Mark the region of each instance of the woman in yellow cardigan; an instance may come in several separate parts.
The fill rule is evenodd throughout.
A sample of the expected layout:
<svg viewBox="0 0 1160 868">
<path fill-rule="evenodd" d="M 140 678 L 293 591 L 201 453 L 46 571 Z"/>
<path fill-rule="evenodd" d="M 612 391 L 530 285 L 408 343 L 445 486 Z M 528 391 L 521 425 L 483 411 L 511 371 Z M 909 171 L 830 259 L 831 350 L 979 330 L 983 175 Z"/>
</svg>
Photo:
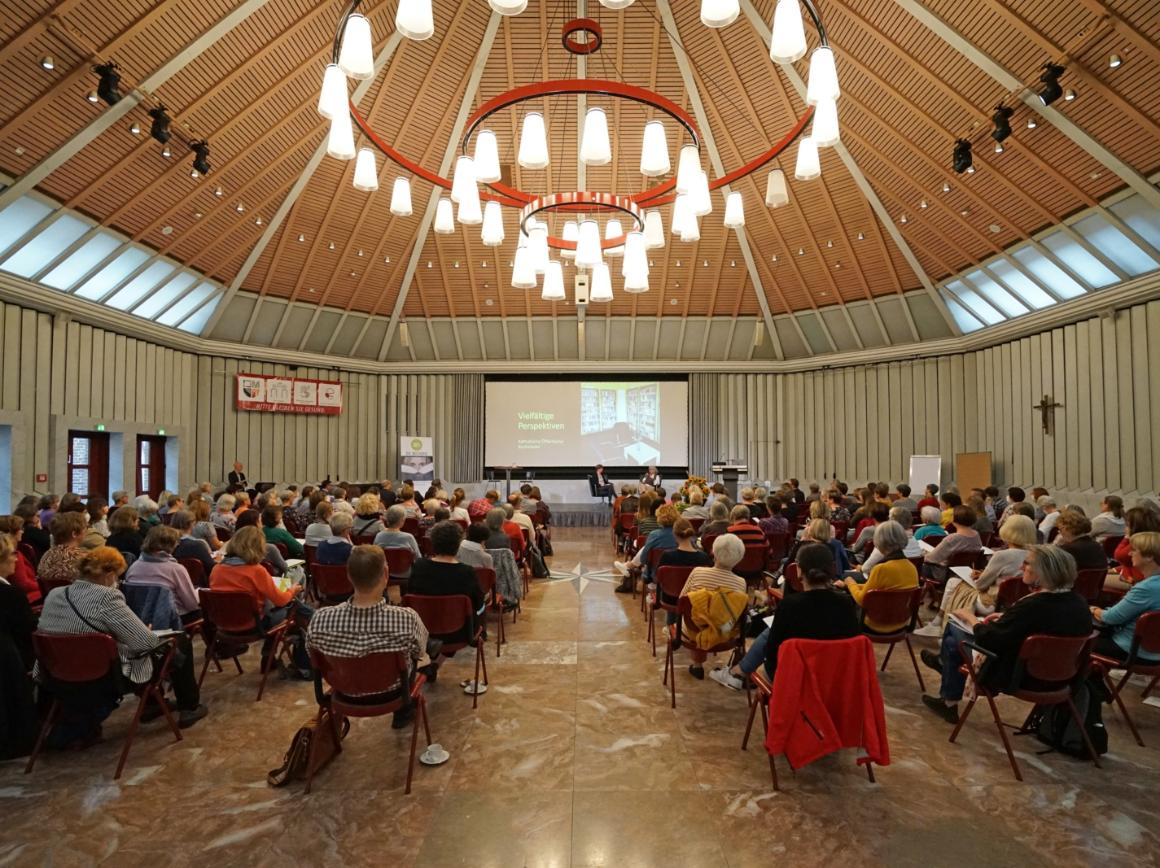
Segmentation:
<svg viewBox="0 0 1160 868">
<path fill-rule="evenodd" d="M 874 533 L 874 547 L 883 554 L 883 560 L 871 569 L 867 582 L 860 584 L 851 578 L 846 578 L 844 584 L 857 604 L 861 606 L 863 598 L 869 591 L 911 589 L 918 587 L 918 575 L 916 567 L 902 554 L 907 542 L 907 533 L 898 522 L 887 521 L 879 524 Z M 874 632 L 889 633 L 905 628 L 909 620 L 893 624 L 881 624 L 867 618 L 865 626 Z"/>
</svg>

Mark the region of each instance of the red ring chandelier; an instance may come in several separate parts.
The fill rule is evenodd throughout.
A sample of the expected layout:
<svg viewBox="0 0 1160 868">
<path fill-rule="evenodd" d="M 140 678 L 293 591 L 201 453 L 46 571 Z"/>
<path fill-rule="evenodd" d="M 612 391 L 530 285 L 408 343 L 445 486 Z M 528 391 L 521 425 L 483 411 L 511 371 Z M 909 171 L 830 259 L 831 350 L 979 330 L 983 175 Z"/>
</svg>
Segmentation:
<svg viewBox="0 0 1160 868">
<path fill-rule="evenodd" d="M 780 141 L 747 163 L 711 181 L 701 164 L 701 134 L 694 119 L 676 103 L 648 89 L 618 81 L 573 78 L 539 82 L 511 89 L 485 102 L 468 118 L 450 180 L 413 161 L 378 136 L 348 96 L 346 78 L 367 79 L 375 75 L 370 21 L 357 11 L 362 0 L 351 0 L 336 29 L 331 58 L 324 75 L 317 111 L 331 122 L 327 153 L 338 160 L 356 159 L 353 186 L 368 193 L 379 189 L 375 151 L 365 146 L 356 151 L 352 119 L 370 144 L 407 173 L 393 180 L 390 213 L 404 217 L 412 215 L 410 174 L 448 191 L 436 204 L 434 232 L 449 235 L 456 225 L 480 225 L 483 245 L 497 247 L 505 241 L 502 207 L 518 209 L 520 230 L 513 264 L 512 287 L 533 290 L 544 275 L 543 299 L 560 300 L 565 298 L 562 263 L 551 257 L 551 249 L 592 274 L 590 301 L 607 301 L 612 299 L 611 273 L 605 257 L 620 258 L 625 292 L 647 292 L 649 272 L 648 250 L 665 246 L 665 237 L 660 206 L 673 203 L 670 232 L 685 243 L 700 239 L 700 218 L 713 212 L 713 193 L 773 162 L 800 135 L 795 175 L 801 181 L 820 176 L 819 148 L 839 142 L 837 100 L 840 94 L 834 56 L 813 0 L 778 0 L 773 17 L 770 58 L 788 65 L 806 56 L 807 44 L 799 1 L 815 26 L 820 41 L 810 57 L 805 111 Z M 627 100 L 647 105 L 665 118 L 649 120 L 644 126 L 640 173 L 647 179 L 673 176 L 639 192 L 593 191 L 530 193 L 501 183 L 498 136 L 485 124 L 494 115 L 532 100 L 561 95 Z M 518 165 L 530 170 L 546 169 L 551 163 L 543 113 L 531 109 L 522 114 L 517 154 Z M 593 105 L 587 109 L 579 144 L 579 159 L 587 165 L 607 165 L 612 159 L 606 109 Z M 421 41 L 434 35 L 432 0 L 399 0 L 394 26 L 403 37 Z M 598 21 L 580 17 L 562 25 L 560 45 L 572 55 L 589 56 L 600 50 L 604 34 Z M 718 29 L 733 23 L 740 14 L 739 0 L 701 0 L 701 23 Z M 772 208 L 789 202 L 784 170 L 775 166 L 767 177 L 765 205 Z M 725 196 L 724 226 L 739 232 L 745 224 L 742 194 L 733 190 Z M 527 0 L 487 0 L 493 12 L 515 16 L 526 10 Z M 676 169 L 672 174 L 667 121 L 682 134 Z M 544 213 L 568 215 L 560 236 L 551 235 Z M 599 0 L 607 9 L 625 9 L 635 0 Z M 603 234 L 594 214 L 609 213 Z"/>
</svg>

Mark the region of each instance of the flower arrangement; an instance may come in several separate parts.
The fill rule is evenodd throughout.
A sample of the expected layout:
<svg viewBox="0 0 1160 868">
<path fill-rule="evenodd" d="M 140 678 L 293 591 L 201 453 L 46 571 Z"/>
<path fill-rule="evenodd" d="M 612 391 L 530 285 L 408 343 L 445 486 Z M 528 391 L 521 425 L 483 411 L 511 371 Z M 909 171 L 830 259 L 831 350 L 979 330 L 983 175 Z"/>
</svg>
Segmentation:
<svg viewBox="0 0 1160 868">
<path fill-rule="evenodd" d="M 707 481 L 704 477 L 696 476 L 689 476 L 679 490 L 682 495 L 687 501 L 690 492 L 697 489 L 701 494 L 703 498 L 707 498 L 709 493 L 709 487 Z"/>
</svg>

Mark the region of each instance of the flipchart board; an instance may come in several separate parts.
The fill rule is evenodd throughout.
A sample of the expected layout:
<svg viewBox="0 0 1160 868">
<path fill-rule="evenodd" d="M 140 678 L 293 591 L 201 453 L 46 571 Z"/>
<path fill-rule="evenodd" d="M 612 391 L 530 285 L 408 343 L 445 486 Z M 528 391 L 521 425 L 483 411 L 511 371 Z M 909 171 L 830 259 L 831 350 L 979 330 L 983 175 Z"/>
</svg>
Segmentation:
<svg viewBox="0 0 1160 868">
<path fill-rule="evenodd" d="M 972 453 L 958 453 L 955 458 L 956 462 L 955 480 L 961 492 L 968 492 L 973 488 L 985 488 L 992 484 L 992 452 L 974 452 Z"/>
<path fill-rule="evenodd" d="M 922 493 L 927 485 L 932 484 L 940 486 L 941 491 L 941 455 L 911 455 L 909 469 L 909 484 L 913 492 Z M 922 494 L 915 494 L 916 498 Z"/>
</svg>

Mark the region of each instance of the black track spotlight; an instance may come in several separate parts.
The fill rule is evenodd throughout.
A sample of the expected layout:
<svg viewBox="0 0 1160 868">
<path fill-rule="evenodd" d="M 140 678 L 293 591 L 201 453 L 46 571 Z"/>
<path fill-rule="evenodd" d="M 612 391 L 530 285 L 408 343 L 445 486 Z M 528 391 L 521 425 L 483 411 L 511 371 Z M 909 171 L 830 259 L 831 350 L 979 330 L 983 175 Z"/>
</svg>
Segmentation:
<svg viewBox="0 0 1160 868">
<path fill-rule="evenodd" d="M 119 91 L 120 77 L 117 71 L 118 67 L 114 60 L 105 64 L 96 66 L 91 69 L 99 75 L 99 82 L 96 93 L 100 99 L 110 106 L 116 103 L 122 98 Z"/>
<path fill-rule="evenodd" d="M 953 154 L 953 168 L 956 173 L 961 174 L 971 169 L 973 161 L 972 152 L 972 146 L 970 141 L 966 139 L 959 139 L 956 142 Z"/>
<path fill-rule="evenodd" d="M 171 136 L 170 130 L 171 120 L 166 111 L 163 105 L 149 110 L 148 114 L 153 119 L 150 132 L 151 137 L 164 144 L 168 142 Z"/>
<path fill-rule="evenodd" d="M 1009 121 L 1014 113 L 1014 109 L 1000 104 L 995 110 L 992 116 L 992 121 L 995 127 L 990 136 L 997 142 L 1002 142 L 1010 136 L 1012 131 Z"/>
<path fill-rule="evenodd" d="M 1045 85 L 1039 93 L 1039 98 L 1045 107 L 1050 105 L 1062 95 L 1063 91 L 1059 83 L 1059 79 L 1065 71 L 1064 67 L 1049 62 L 1044 65 L 1040 80 Z"/>
<path fill-rule="evenodd" d="M 205 141 L 196 141 L 189 146 L 195 155 L 192 165 L 193 171 L 203 176 L 207 175 L 211 169 L 209 161 L 209 144 Z"/>
</svg>

